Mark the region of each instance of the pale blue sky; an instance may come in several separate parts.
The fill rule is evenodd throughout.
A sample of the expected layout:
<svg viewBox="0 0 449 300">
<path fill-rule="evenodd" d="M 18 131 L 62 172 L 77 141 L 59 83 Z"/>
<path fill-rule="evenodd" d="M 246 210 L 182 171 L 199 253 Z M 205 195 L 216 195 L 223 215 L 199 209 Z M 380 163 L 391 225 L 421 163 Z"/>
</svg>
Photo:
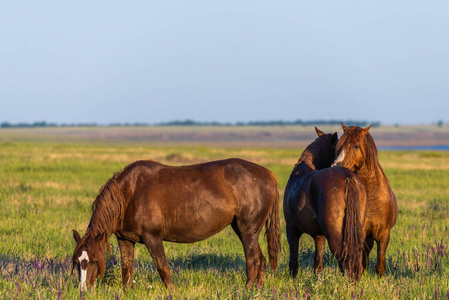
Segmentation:
<svg viewBox="0 0 449 300">
<path fill-rule="evenodd" d="M 169 1 L 0 1 L 0 122 L 32 122 L 40 120 L 59 123 L 95 122 L 102 124 L 117 122 L 139 122 L 152 123 L 187 119 L 227 122 L 258 120 L 281 120 L 350 119 L 379 121 L 385 124 L 427 124 L 441 120 L 449 122 L 449 1 Z"/>
</svg>

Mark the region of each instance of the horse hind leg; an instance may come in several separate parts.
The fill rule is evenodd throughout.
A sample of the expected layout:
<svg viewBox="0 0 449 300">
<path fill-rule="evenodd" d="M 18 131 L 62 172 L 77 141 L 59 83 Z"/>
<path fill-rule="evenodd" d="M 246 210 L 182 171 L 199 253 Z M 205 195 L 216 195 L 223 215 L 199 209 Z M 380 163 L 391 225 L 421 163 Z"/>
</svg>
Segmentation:
<svg viewBox="0 0 449 300">
<path fill-rule="evenodd" d="M 331 231 L 328 235 L 328 245 L 331 252 L 337 260 L 340 270 L 344 275 L 345 271 L 343 267 L 342 262 L 343 259 L 341 255 L 343 247 L 343 237 L 341 232 L 337 230 L 331 230 Z"/>
<path fill-rule="evenodd" d="M 152 258 L 155 264 L 159 274 L 162 280 L 166 286 L 170 291 L 174 290 L 173 284 L 170 277 L 170 271 L 165 254 L 162 239 L 158 237 L 148 235 L 144 237 L 143 241 L 149 251 Z"/>
<path fill-rule="evenodd" d="M 324 235 L 319 235 L 314 237 L 315 245 L 315 251 L 314 264 L 313 268 L 315 273 L 320 273 L 323 269 L 323 257 L 326 239 Z"/>
<path fill-rule="evenodd" d="M 123 288 L 126 289 L 131 285 L 132 281 L 133 272 L 134 252 L 134 243 L 126 240 L 120 239 L 117 238 L 121 254 L 122 275 L 123 283 Z"/>
<path fill-rule="evenodd" d="M 246 272 L 247 278 L 246 287 L 249 288 L 253 286 L 258 276 L 260 268 L 259 250 L 261 254 L 260 246 L 258 242 L 258 238 L 261 228 L 255 233 L 249 230 L 245 230 L 244 226 L 239 226 L 235 218 L 231 224 L 233 229 L 239 238 L 243 245 L 246 262 Z M 259 277 L 258 282 L 262 281 Z"/>
<path fill-rule="evenodd" d="M 256 279 L 256 285 L 258 288 L 262 288 L 264 286 L 266 271 L 266 267 L 267 263 L 262 251 L 260 245 L 258 245 L 259 261 L 259 266 Z"/>
<path fill-rule="evenodd" d="M 299 268 L 298 258 L 299 244 L 299 240 L 302 234 L 303 233 L 287 225 L 286 231 L 287 233 L 287 238 L 289 246 L 289 255 L 290 253 L 289 262 L 289 273 L 291 274 L 292 278 L 296 278 Z"/>
</svg>

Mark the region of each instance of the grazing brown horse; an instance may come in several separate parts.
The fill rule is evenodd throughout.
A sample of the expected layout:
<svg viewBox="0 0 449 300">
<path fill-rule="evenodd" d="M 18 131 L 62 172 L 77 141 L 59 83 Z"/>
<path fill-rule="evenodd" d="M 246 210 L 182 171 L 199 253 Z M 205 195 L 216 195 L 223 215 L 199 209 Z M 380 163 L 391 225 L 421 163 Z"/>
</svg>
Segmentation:
<svg viewBox="0 0 449 300">
<path fill-rule="evenodd" d="M 338 166 L 342 166 L 354 171 L 360 178 L 364 185 L 367 193 L 367 197 L 366 216 L 364 228 L 366 239 L 363 262 L 364 269 L 368 268 L 369 258 L 369 254 L 373 246 L 375 240 L 377 243 L 377 260 L 376 271 L 378 275 L 382 276 L 385 272 L 385 254 L 389 242 L 391 229 L 395 224 L 397 218 L 398 212 L 397 200 L 391 188 L 388 180 L 378 160 L 378 155 L 375 143 L 369 132 L 370 126 L 363 129 L 357 126 L 346 127 L 342 122 L 343 135 L 339 141 L 336 148 L 337 157 L 333 165 Z"/>
<path fill-rule="evenodd" d="M 93 213 L 88 227 L 83 238 L 74 229 L 73 234 L 77 244 L 73 256 L 73 267 L 79 272 L 81 289 L 90 288 L 98 277 L 104 275 L 105 267 L 105 245 L 109 245 L 109 237 L 114 233 L 117 238 L 121 253 L 122 276 L 124 288 L 128 287 L 132 281 L 134 250 L 135 243 L 143 243 L 149 251 L 160 275 L 167 288 L 173 289 L 169 268 L 164 252 L 163 241 L 183 243 L 191 243 L 205 239 L 221 231 L 230 224 L 243 245 L 246 262 L 247 286 L 262 286 L 265 279 L 266 261 L 257 239 L 265 223 L 270 266 L 274 271 L 277 267 L 277 257 L 280 247 L 279 200 L 276 177 L 271 171 L 259 165 L 240 159 L 229 159 L 200 164 L 176 167 L 164 165 L 153 161 L 138 161 L 131 164 L 108 180 L 102 188 L 93 204 Z"/>
<path fill-rule="evenodd" d="M 302 234 L 306 233 L 314 238 L 316 250 L 314 264 L 314 269 L 317 273 L 323 269 L 322 263 L 325 243 L 326 238 L 331 251 L 337 259 L 340 268 L 343 273 L 347 273 L 350 278 L 358 280 L 363 270 L 362 265 L 362 253 L 364 238 L 362 230 L 365 216 L 366 193 L 362 183 L 355 173 L 345 168 L 328 168 L 335 159 L 335 147 L 338 140 L 337 133 L 331 134 L 325 134 L 315 127 L 318 138 L 305 149 L 291 174 L 285 190 L 283 207 L 286 224 L 287 236 L 290 252 L 289 269 L 294 279 L 298 272 L 298 242 Z"/>
</svg>

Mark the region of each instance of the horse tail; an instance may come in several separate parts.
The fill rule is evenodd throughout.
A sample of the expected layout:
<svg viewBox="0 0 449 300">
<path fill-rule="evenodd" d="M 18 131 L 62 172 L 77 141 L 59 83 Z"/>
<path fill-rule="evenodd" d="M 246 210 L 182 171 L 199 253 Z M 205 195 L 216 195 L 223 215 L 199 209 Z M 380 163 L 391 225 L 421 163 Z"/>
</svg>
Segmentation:
<svg viewBox="0 0 449 300">
<path fill-rule="evenodd" d="M 363 272 L 362 261 L 362 252 L 364 239 L 363 236 L 363 225 L 361 224 L 360 207 L 360 196 L 358 183 L 352 178 L 346 178 L 345 183 L 345 221 L 343 227 L 343 245 L 341 253 L 341 265 L 343 270 L 348 271 L 348 276 L 354 280 L 358 280 Z"/>
<path fill-rule="evenodd" d="M 277 269 L 278 259 L 278 255 L 281 246 L 280 231 L 279 203 L 279 198 L 278 183 L 275 174 L 269 171 L 270 175 L 273 180 L 275 184 L 275 198 L 268 218 L 265 225 L 266 230 L 265 234 L 267 239 L 268 247 L 269 261 L 270 267 L 273 271 Z"/>
</svg>

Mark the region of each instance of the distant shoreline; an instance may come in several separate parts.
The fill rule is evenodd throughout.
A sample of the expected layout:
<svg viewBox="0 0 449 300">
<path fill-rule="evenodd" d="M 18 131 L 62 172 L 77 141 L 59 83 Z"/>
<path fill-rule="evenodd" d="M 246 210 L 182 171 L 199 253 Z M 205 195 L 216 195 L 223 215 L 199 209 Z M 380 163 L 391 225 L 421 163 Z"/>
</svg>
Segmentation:
<svg viewBox="0 0 449 300">
<path fill-rule="evenodd" d="M 382 146 L 378 147 L 378 150 L 399 151 L 425 150 L 436 151 L 449 151 L 449 144 L 445 145 L 424 145 L 412 146 L 414 145 L 406 146 Z"/>
<path fill-rule="evenodd" d="M 146 127 L 95 127 L 43 127 L 21 128 L 0 128 L 0 142 L 40 142 L 73 143 L 148 144 L 156 146 L 173 145 L 189 145 L 196 146 L 200 145 L 217 147 L 232 148 L 303 148 L 308 145 L 317 137 L 314 126 L 244 126 L 240 127 L 230 126 L 168 126 Z M 449 125 L 440 126 L 430 125 L 423 126 L 412 125 L 408 126 L 381 126 L 369 129 L 371 134 L 380 150 L 449 150 Z M 340 126 L 316 126 L 321 130 L 328 133 L 337 132 L 339 137 L 343 135 L 343 131 Z"/>
</svg>

